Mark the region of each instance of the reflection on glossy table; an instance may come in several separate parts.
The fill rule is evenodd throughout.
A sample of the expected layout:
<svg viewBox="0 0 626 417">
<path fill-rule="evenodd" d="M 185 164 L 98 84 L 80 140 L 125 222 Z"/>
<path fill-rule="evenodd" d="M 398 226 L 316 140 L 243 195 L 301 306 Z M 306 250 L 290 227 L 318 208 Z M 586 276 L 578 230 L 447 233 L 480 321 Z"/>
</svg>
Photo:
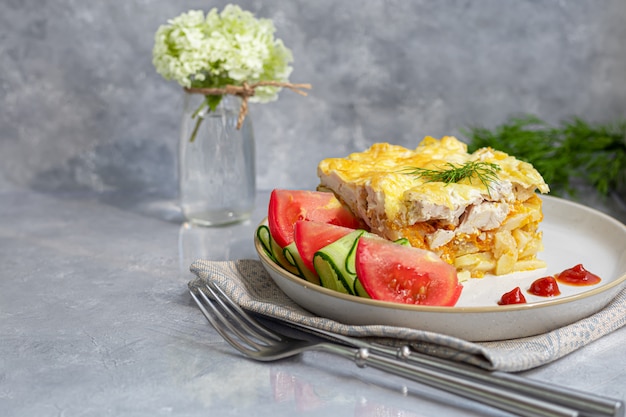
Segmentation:
<svg viewBox="0 0 626 417">
<path fill-rule="evenodd" d="M 258 363 L 242 358 L 214 332 L 189 296 L 186 285 L 192 277 L 187 267 L 196 258 L 219 260 L 256 257 L 251 237 L 258 222 L 265 216 L 269 192 L 259 192 L 254 217 L 246 223 L 216 228 L 201 228 L 181 223 L 173 201 L 147 201 L 130 204 L 128 196 L 44 195 L 24 190 L 10 190 L 0 193 L 0 414 L 6 416 L 307 416 L 498 416 L 508 414 L 371 369 L 359 369 L 350 362 L 322 353 L 310 353 L 275 363 Z M 528 377 L 626 401 L 626 327 L 552 364 L 523 373 Z M 610 213 L 625 222 L 623 210 L 609 206 Z"/>
</svg>

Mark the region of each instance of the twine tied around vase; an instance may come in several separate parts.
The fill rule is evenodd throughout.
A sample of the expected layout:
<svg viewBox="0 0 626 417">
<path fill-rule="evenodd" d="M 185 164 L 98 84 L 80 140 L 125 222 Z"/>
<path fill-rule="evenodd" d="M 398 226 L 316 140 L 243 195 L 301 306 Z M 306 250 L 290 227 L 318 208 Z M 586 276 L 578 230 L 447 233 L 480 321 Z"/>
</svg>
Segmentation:
<svg viewBox="0 0 626 417">
<path fill-rule="evenodd" d="M 222 88 L 193 88 L 185 87 L 184 90 L 189 93 L 208 95 L 232 95 L 239 96 L 242 100 L 237 121 L 237 129 L 240 129 L 248 112 L 248 99 L 255 95 L 255 89 L 258 87 L 268 86 L 275 87 L 287 88 L 300 95 L 307 96 L 307 93 L 302 89 L 310 89 L 312 88 L 310 84 L 295 84 L 286 82 L 270 81 L 262 81 L 250 84 L 243 82 L 241 86 L 235 85 L 227 85 Z"/>
</svg>

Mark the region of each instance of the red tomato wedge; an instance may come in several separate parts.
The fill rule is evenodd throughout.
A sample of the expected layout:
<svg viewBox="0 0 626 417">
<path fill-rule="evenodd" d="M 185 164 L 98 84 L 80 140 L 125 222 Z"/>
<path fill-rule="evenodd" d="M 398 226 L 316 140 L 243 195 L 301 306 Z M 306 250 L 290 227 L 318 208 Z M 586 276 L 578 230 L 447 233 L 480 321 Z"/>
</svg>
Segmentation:
<svg viewBox="0 0 626 417">
<path fill-rule="evenodd" d="M 356 272 L 359 280 L 368 294 L 374 299 L 399 303 L 435 306 L 451 306 L 455 305 L 461 294 L 462 287 L 459 283 L 455 268 L 442 260 L 432 252 L 420 249 L 396 244 L 388 241 L 364 236 L 360 238 L 356 253 Z"/>
<path fill-rule="evenodd" d="M 300 220 L 295 223 L 294 232 L 296 247 L 305 266 L 311 271 L 317 275 L 313 262 L 314 256 L 317 251 L 346 235 L 354 231 L 354 229 L 315 221 L 310 221 Z"/>
<path fill-rule="evenodd" d="M 361 221 L 331 193 L 314 191 L 274 189 L 271 193 L 268 212 L 268 224 L 271 236 L 283 248 L 294 241 L 294 224 L 299 220 L 311 220 L 355 229 L 361 227 Z"/>
</svg>

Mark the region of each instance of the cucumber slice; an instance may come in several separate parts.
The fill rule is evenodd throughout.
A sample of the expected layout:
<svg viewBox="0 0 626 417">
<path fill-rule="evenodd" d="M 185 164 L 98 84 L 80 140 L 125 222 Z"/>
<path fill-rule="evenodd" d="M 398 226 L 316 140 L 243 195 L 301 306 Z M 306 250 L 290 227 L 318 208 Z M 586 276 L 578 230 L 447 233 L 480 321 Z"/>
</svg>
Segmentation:
<svg viewBox="0 0 626 417">
<path fill-rule="evenodd" d="M 295 275 L 301 276 L 300 272 L 296 264 L 294 263 L 285 256 L 285 249 L 280 247 L 276 241 L 273 239 L 271 240 L 272 246 L 272 251 L 277 262 L 281 266 L 289 272 Z"/>
<path fill-rule="evenodd" d="M 411 246 L 411 245 L 408 239 L 403 237 L 396 240 L 393 242 L 399 244 L 403 246 Z"/>
<path fill-rule="evenodd" d="M 314 266 L 320 278 L 321 285 L 327 288 L 340 292 L 353 295 L 355 294 L 353 288 L 356 277 L 355 266 L 354 267 L 356 246 L 359 238 L 365 233 L 363 230 L 357 230 L 318 250 L 314 256 Z"/>
<path fill-rule="evenodd" d="M 266 254 L 277 264 L 289 272 L 296 275 L 301 275 L 296 265 L 291 263 L 284 255 L 284 251 L 272 237 L 269 230 L 269 227 L 265 225 L 260 225 L 257 230 L 257 236 Z"/>
<path fill-rule="evenodd" d="M 371 298 L 369 294 L 368 294 L 358 278 L 356 279 L 355 279 L 353 288 L 355 295 L 365 298 Z"/>
<path fill-rule="evenodd" d="M 275 262 L 277 262 L 272 252 L 271 246 L 271 242 L 272 238 L 268 226 L 264 225 L 261 225 L 257 228 L 256 235 L 267 256 Z"/>
<path fill-rule="evenodd" d="M 296 275 L 298 275 L 307 281 L 320 286 L 320 278 L 306 267 L 303 262 L 301 257 L 297 249 L 295 242 L 293 242 L 285 247 L 283 251 L 284 257 L 290 264 L 294 265 L 297 270 Z"/>
<path fill-rule="evenodd" d="M 345 293 L 349 293 L 344 286 L 340 284 L 340 280 L 338 276 L 338 272 L 335 268 L 334 262 L 324 254 L 317 252 L 314 257 L 314 266 L 320 278 L 320 285 L 331 290 Z"/>
</svg>

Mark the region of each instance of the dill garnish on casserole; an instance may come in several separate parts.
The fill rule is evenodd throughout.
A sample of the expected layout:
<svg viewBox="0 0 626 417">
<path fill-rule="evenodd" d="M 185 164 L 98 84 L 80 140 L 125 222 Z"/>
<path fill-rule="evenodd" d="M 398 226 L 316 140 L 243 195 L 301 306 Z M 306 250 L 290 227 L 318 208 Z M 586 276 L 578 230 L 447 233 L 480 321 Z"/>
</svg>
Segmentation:
<svg viewBox="0 0 626 417">
<path fill-rule="evenodd" d="M 426 179 L 431 182 L 442 182 L 446 184 L 454 183 L 458 183 L 465 179 L 470 181 L 475 177 L 487 188 L 489 193 L 490 183 L 498 180 L 497 173 L 501 169 L 496 163 L 477 161 L 469 161 L 461 165 L 457 165 L 449 162 L 445 164 L 444 168 L 440 169 L 431 169 L 416 167 L 410 167 L 406 168 L 405 173 Z"/>
</svg>

